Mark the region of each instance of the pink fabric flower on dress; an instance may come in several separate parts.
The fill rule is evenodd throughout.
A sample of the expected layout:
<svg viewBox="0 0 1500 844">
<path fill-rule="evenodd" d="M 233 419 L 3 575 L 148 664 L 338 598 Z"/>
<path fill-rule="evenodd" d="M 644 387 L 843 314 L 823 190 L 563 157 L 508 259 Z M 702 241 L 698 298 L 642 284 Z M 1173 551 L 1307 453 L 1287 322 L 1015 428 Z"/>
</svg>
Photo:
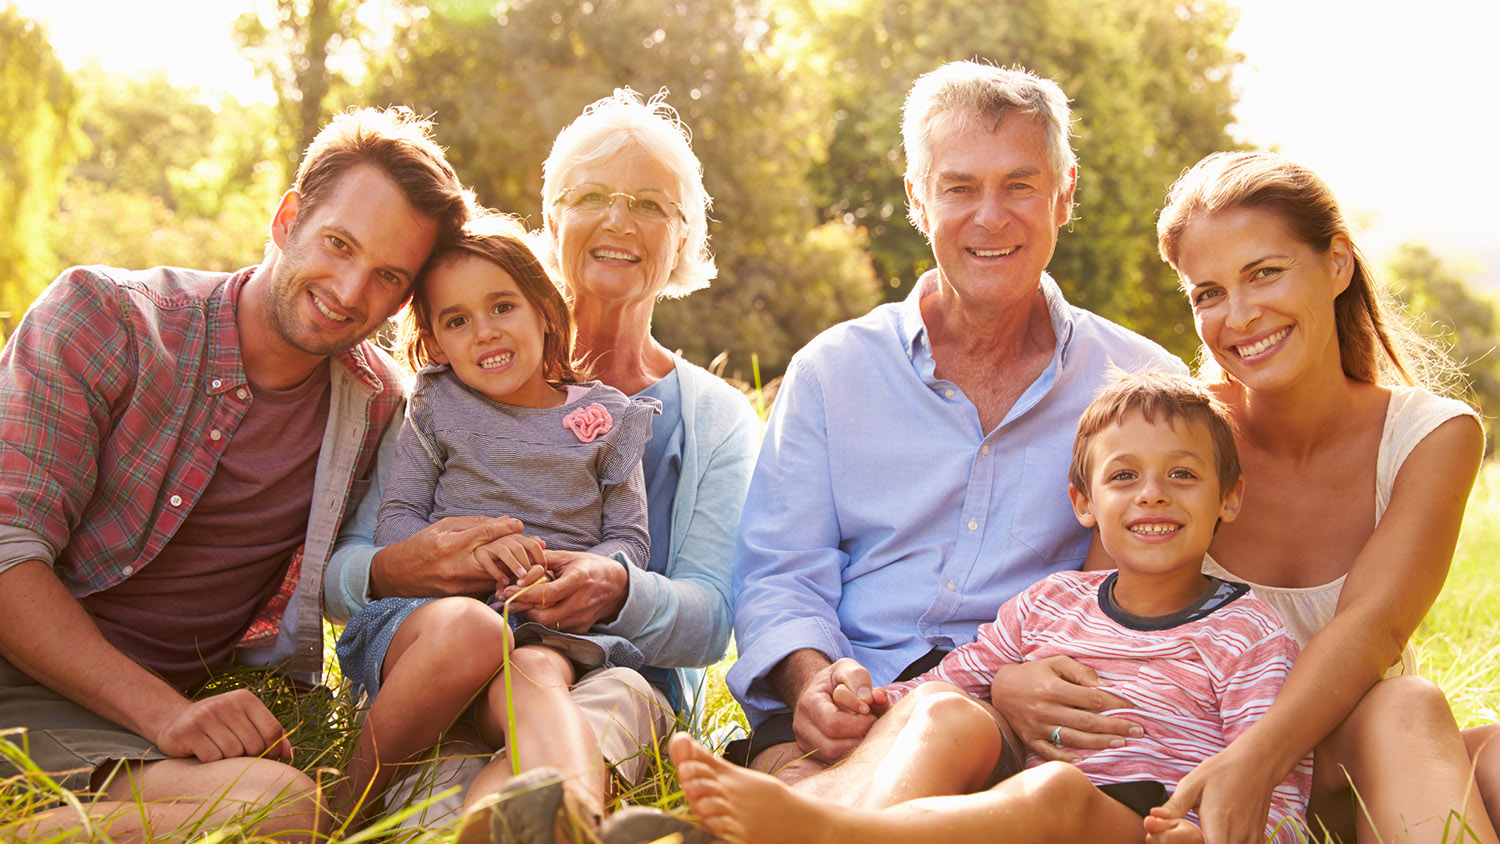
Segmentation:
<svg viewBox="0 0 1500 844">
<path fill-rule="evenodd" d="M 577 408 L 565 416 L 562 421 L 563 425 L 572 430 L 581 442 L 589 443 L 612 429 L 613 421 L 607 409 L 596 402 L 587 406 Z"/>
</svg>

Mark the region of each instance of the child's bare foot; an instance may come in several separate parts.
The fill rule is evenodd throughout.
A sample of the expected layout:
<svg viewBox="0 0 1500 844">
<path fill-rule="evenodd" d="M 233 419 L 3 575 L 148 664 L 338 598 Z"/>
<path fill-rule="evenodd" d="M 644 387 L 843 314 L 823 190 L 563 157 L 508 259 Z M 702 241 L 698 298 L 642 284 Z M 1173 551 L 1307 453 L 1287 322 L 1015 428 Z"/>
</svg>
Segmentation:
<svg viewBox="0 0 1500 844">
<path fill-rule="evenodd" d="M 769 775 L 737 766 L 717 757 L 685 733 L 678 732 L 669 740 L 668 749 L 689 805 L 704 827 L 719 840 L 757 844 L 809 843 L 851 840 L 841 832 L 851 818 L 851 810 L 798 793 Z"/>
<path fill-rule="evenodd" d="M 1146 833 L 1146 844 L 1201 844 L 1204 840 L 1201 830 L 1196 825 L 1184 818 L 1159 816 L 1154 813 L 1143 818 L 1143 822 Z"/>
</svg>

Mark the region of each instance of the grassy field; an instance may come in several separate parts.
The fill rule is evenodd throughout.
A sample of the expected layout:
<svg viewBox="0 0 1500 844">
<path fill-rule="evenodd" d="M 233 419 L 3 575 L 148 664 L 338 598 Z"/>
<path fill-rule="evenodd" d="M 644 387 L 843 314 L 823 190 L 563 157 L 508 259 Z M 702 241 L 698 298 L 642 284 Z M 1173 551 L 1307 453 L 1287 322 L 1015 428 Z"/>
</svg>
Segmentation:
<svg viewBox="0 0 1500 844">
<path fill-rule="evenodd" d="M 1442 686 L 1449 696 L 1460 725 L 1469 726 L 1500 720 L 1500 578 L 1500 461 L 1486 463 L 1470 502 L 1461 539 L 1445 591 L 1414 638 L 1424 674 Z M 293 725 L 299 767 L 326 775 L 336 769 L 352 738 L 355 714 L 345 697 L 320 689 L 309 692 L 291 689 L 273 677 L 253 672 L 228 678 L 224 685 L 249 685 L 260 693 L 285 724 Z M 77 799 L 34 770 L 0 782 L 0 840 L 10 840 L 25 816 L 52 805 Z M 722 682 L 730 659 L 710 668 L 704 734 L 722 737 L 732 724 L 744 722 Z M 630 802 L 670 807 L 682 806 L 669 765 L 662 764 L 656 777 L 625 796 Z M 448 842 L 452 836 L 439 833 L 396 833 L 376 828 L 350 835 L 336 834 L 332 841 Z M 179 830 L 163 835 L 160 840 L 191 840 L 214 843 L 247 841 L 236 828 Z M 15 735 L 0 735 L 0 755 L 23 767 L 28 761 L 13 742 Z M 86 834 L 77 833 L 46 840 L 57 842 L 79 840 Z"/>
</svg>

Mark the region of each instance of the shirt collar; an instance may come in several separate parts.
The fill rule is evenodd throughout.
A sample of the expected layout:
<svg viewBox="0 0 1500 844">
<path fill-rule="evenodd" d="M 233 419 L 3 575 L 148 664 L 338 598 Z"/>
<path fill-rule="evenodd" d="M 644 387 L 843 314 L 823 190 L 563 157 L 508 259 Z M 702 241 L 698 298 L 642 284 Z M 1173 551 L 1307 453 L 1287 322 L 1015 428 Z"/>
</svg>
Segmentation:
<svg viewBox="0 0 1500 844">
<path fill-rule="evenodd" d="M 926 330 L 921 313 L 920 302 L 923 297 L 932 291 L 937 283 L 937 270 L 933 269 L 922 274 L 905 299 L 900 303 L 898 311 L 898 327 L 909 356 L 926 344 L 925 336 Z M 1048 273 L 1043 272 L 1039 285 L 1048 309 L 1057 343 L 1056 357 L 1064 357 L 1073 338 L 1075 323 L 1071 305 L 1067 302 L 1055 280 Z"/>
</svg>

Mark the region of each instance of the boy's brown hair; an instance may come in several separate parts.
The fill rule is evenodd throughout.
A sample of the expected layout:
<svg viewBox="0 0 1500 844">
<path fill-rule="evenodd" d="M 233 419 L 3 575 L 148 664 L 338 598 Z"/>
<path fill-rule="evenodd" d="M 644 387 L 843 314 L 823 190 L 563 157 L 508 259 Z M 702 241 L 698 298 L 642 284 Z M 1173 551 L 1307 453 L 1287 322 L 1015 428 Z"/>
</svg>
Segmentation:
<svg viewBox="0 0 1500 844">
<path fill-rule="evenodd" d="M 1178 420 L 1206 426 L 1212 443 L 1221 497 L 1229 493 L 1240 478 L 1241 469 L 1227 408 L 1203 383 L 1186 377 L 1150 372 L 1139 374 L 1128 374 L 1099 392 L 1083 413 L 1079 421 L 1069 472 L 1069 483 L 1086 498 L 1091 497 L 1090 480 L 1093 467 L 1091 449 L 1093 438 L 1105 428 L 1119 423 L 1132 411 L 1138 411 L 1152 424 L 1162 421 L 1171 424 Z"/>
<path fill-rule="evenodd" d="M 434 363 L 431 353 L 433 340 L 430 303 L 425 294 L 425 277 L 448 261 L 471 257 L 489 261 L 512 277 L 528 302 L 543 315 L 545 333 L 542 352 L 543 378 L 551 385 L 575 384 L 586 380 L 588 374 L 573 358 L 575 331 L 570 310 L 558 287 L 529 245 L 525 228 L 514 216 L 484 210 L 469 222 L 455 240 L 436 249 L 418 281 L 416 294 L 399 320 L 395 353 L 400 361 L 414 371 Z"/>
</svg>

